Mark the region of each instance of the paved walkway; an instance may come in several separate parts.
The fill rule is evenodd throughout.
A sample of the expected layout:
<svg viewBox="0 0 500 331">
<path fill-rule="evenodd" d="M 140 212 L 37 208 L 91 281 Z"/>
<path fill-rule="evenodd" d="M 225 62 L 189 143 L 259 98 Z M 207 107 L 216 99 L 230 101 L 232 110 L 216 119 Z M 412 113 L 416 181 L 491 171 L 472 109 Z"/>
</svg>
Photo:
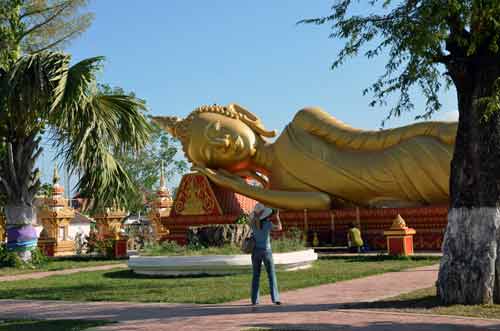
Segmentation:
<svg viewBox="0 0 500 331">
<path fill-rule="evenodd" d="M 407 271 L 383 274 L 360 279 L 282 293 L 282 299 L 285 304 L 281 306 L 270 305 L 267 297 L 259 307 L 248 306 L 248 300 L 218 305 L 150 304 L 110 302 L 90 302 L 84 303 L 47 301 L 0 300 L 0 318 L 35 318 L 108 319 L 120 322 L 99 328 L 98 330 L 116 330 L 125 331 L 148 330 L 164 330 L 189 331 L 193 330 L 220 331 L 238 331 L 253 327 L 270 328 L 274 330 L 288 329 L 314 331 L 325 330 L 376 331 L 407 331 L 424 330 L 457 331 L 500 330 L 500 320 L 490 320 L 424 315 L 341 309 L 344 304 L 377 300 L 422 288 L 433 286 L 437 275 L 437 266 L 420 268 Z"/>
<path fill-rule="evenodd" d="M 33 279 L 38 279 L 56 275 L 65 275 L 83 272 L 97 271 L 108 270 L 116 268 L 126 268 L 128 264 L 107 264 L 109 265 L 94 266 L 90 267 L 76 268 L 60 270 L 55 271 L 37 272 L 4 276 L 0 276 L 0 282 Z"/>
</svg>

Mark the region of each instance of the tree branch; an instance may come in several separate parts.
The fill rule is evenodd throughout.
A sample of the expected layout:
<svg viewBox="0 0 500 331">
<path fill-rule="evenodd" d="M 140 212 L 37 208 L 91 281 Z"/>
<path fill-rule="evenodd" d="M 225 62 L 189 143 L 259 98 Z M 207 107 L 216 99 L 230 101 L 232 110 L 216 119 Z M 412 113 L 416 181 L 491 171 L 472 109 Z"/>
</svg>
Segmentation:
<svg viewBox="0 0 500 331">
<path fill-rule="evenodd" d="M 50 44 L 40 49 L 31 52 L 31 54 L 36 54 L 42 52 L 51 48 L 62 42 L 63 42 L 67 39 L 71 38 L 74 35 L 80 32 L 76 31 L 72 31 L 66 35 Z"/>
<path fill-rule="evenodd" d="M 18 42 L 22 40 L 25 36 L 40 28 L 54 20 L 54 19 L 62 13 L 65 9 L 69 8 L 69 2 L 67 2 L 67 3 L 55 12 L 54 14 L 44 21 L 40 23 L 35 25 L 29 29 L 23 32 L 19 38 L 18 37 Z"/>
<path fill-rule="evenodd" d="M 66 5 L 70 2 L 69 0 L 64 2 L 63 2 L 51 7 L 47 7 L 39 10 L 35 10 L 30 12 L 25 12 L 24 14 L 20 15 L 20 19 L 34 15 L 40 14 L 56 9 Z"/>
<path fill-rule="evenodd" d="M 461 21 L 460 17 L 451 14 L 446 17 L 446 21 L 450 28 L 450 34 L 446 43 L 446 48 L 452 55 L 461 56 L 465 56 L 467 50 L 462 47 L 458 42 L 458 38 L 462 38 L 467 41 L 467 45 L 470 40 L 470 33 L 466 30 Z"/>
</svg>

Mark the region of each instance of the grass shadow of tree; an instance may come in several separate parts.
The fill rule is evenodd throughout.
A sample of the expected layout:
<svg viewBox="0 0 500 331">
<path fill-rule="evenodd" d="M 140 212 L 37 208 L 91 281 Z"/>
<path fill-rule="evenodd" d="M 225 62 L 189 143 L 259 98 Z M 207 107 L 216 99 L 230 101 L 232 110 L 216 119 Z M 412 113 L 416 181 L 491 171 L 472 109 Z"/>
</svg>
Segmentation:
<svg viewBox="0 0 500 331">
<path fill-rule="evenodd" d="M 104 278 L 119 279 L 179 279 L 202 278 L 221 278 L 231 276 L 227 274 L 215 275 L 208 274 L 184 275 L 146 275 L 134 273 L 132 270 L 116 270 L 118 271 L 113 271 L 102 274 Z"/>
</svg>

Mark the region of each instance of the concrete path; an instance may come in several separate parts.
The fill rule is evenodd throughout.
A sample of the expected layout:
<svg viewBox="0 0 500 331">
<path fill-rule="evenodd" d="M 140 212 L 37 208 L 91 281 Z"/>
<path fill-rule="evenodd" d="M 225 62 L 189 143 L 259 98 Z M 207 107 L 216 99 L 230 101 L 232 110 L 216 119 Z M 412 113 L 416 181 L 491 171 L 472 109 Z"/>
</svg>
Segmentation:
<svg viewBox="0 0 500 331">
<path fill-rule="evenodd" d="M 100 271 L 104 270 L 108 270 L 116 268 L 126 268 L 128 264 L 107 264 L 109 265 L 94 266 L 90 267 L 76 268 L 60 270 L 52 271 L 40 272 L 36 272 L 21 274 L 12 275 L 4 276 L 0 276 L 0 282 L 33 279 L 38 279 L 56 275 L 67 275 L 82 272 Z"/>
<path fill-rule="evenodd" d="M 500 320 L 491 320 L 382 312 L 377 311 L 341 309 L 344 304 L 377 300 L 422 288 L 433 286 L 437 273 L 437 266 L 420 268 L 407 271 L 390 273 L 354 280 L 325 285 L 282 293 L 283 306 L 270 305 L 268 298 L 264 298 L 262 304 L 256 307 L 248 306 L 248 300 L 218 305 L 150 304 L 110 302 L 89 302 L 85 303 L 48 301 L 0 300 L 0 318 L 25 318 L 52 319 L 56 318 L 81 319 L 106 319 L 120 322 L 105 326 L 95 330 L 119 330 L 123 331 L 150 330 L 188 331 L 193 330 L 220 331 L 225 330 L 234 331 L 257 327 L 275 330 L 303 330 L 307 331 L 330 330 L 371 331 L 457 330 L 461 331 L 500 330 Z"/>
</svg>

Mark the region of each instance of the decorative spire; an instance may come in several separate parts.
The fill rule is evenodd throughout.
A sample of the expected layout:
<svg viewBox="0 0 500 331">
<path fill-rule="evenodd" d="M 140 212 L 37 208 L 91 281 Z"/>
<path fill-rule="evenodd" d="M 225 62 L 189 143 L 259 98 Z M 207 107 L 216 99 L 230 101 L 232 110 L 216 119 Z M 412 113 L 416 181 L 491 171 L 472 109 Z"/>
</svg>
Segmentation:
<svg viewBox="0 0 500 331">
<path fill-rule="evenodd" d="M 403 218 L 402 218 L 400 214 L 399 213 L 393 221 L 393 223 L 390 229 L 403 229 L 407 227 L 405 222 Z"/>
<path fill-rule="evenodd" d="M 53 175 L 52 183 L 54 186 L 59 184 L 60 177 L 58 173 L 58 168 L 57 163 L 54 168 Z"/>
<path fill-rule="evenodd" d="M 166 188 L 165 184 L 164 171 L 164 160 L 161 160 L 160 177 L 160 190 L 165 190 Z"/>
<path fill-rule="evenodd" d="M 172 199 L 168 190 L 166 186 L 165 180 L 164 167 L 164 162 L 165 161 L 161 160 L 160 175 L 160 184 L 158 189 L 156 193 L 156 198 L 153 200 L 152 205 L 155 208 L 159 210 L 161 209 L 168 208 L 168 212 L 169 211 L 172 204 Z"/>
<path fill-rule="evenodd" d="M 60 209 L 67 206 L 67 202 L 64 198 L 64 190 L 63 186 L 59 184 L 60 177 L 58 173 L 58 166 L 57 163 L 54 167 L 53 177 L 52 182 L 52 193 L 49 199 L 47 204 L 49 208 L 56 210 Z"/>
</svg>

